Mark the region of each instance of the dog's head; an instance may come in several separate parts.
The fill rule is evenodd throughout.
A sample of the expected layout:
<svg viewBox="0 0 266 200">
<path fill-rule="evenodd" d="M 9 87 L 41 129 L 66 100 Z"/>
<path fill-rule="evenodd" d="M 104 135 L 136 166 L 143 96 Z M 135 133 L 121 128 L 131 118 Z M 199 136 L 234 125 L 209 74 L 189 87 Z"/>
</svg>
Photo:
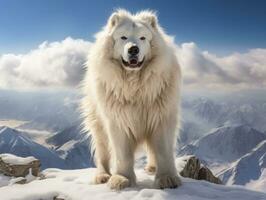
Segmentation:
<svg viewBox="0 0 266 200">
<path fill-rule="evenodd" d="M 145 63 L 151 59 L 151 53 L 152 43 L 153 37 L 157 27 L 157 17 L 153 12 L 145 11 L 133 15 L 123 10 L 119 10 L 111 15 L 108 21 L 107 26 L 108 31 L 114 42 L 113 45 L 113 50 L 112 54 L 114 59 L 118 60 L 121 64 L 126 70 L 139 70 Z"/>
</svg>

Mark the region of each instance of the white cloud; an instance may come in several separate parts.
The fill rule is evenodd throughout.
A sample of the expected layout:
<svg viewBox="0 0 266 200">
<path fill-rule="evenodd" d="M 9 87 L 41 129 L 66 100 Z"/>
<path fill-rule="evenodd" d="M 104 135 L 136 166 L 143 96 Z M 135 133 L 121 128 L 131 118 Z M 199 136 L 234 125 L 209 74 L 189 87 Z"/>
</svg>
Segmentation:
<svg viewBox="0 0 266 200">
<path fill-rule="evenodd" d="M 44 42 L 36 49 L 33 50 L 26 54 L 21 55 L 7 54 L 0 56 L 0 88 L 12 88 L 19 89 L 45 87 L 71 87 L 77 85 L 83 73 L 83 65 L 85 62 L 91 43 L 80 39 L 73 39 L 69 37 L 59 42 L 51 42 L 53 43 Z"/>
<path fill-rule="evenodd" d="M 0 57 L 0 88 L 6 88 L 21 89 L 46 87 L 53 88 L 60 88 L 65 87 L 69 88 L 77 86 L 83 75 L 83 64 L 85 63 L 87 55 L 91 45 L 90 42 L 79 39 L 67 38 L 61 41 L 48 43 L 47 41 L 43 43 L 37 48 L 23 55 L 5 54 Z M 202 51 L 197 47 L 195 43 L 184 43 L 177 48 L 177 52 L 183 73 L 184 85 L 186 88 L 199 89 L 215 89 L 233 90 L 259 88 L 266 87 L 266 49 L 252 49 L 246 53 L 237 53 L 224 57 L 219 57 L 211 53 Z"/>
<path fill-rule="evenodd" d="M 215 55 L 208 52 L 203 52 L 197 47 L 195 43 L 183 43 L 178 49 L 178 55 L 180 64 L 182 68 L 184 80 L 184 86 L 197 89 L 220 89 L 229 90 L 250 89 L 254 88 L 258 89 L 266 87 L 266 49 L 252 49 L 245 53 L 235 53 L 231 55 L 224 57 L 219 57 Z"/>
</svg>

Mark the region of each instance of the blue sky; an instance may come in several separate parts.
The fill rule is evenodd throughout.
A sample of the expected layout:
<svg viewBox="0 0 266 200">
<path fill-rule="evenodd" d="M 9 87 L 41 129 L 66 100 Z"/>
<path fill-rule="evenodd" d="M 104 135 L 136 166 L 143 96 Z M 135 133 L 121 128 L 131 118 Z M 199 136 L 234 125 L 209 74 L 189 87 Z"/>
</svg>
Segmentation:
<svg viewBox="0 0 266 200">
<path fill-rule="evenodd" d="M 114 9 L 120 7 L 125 8 L 133 12 L 143 9 L 152 9 L 158 11 L 160 22 L 169 34 L 175 35 L 177 43 L 194 41 L 201 49 L 210 51 L 222 55 L 229 54 L 236 51 L 240 52 L 244 52 L 252 48 L 266 48 L 266 1 L 262 0 L 251 1 L 239 0 L 180 0 L 172 1 L 146 0 L 126 1 L 96 0 L 98 1 L 68 0 L 0 0 L 0 54 L 9 53 L 23 53 L 38 46 L 42 42 L 46 40 L 51 41 L 56 41 L 61 40 L 68 36 L 93 41 L 93 36 L 105 23 L 108 17 Z"/>
</svg>

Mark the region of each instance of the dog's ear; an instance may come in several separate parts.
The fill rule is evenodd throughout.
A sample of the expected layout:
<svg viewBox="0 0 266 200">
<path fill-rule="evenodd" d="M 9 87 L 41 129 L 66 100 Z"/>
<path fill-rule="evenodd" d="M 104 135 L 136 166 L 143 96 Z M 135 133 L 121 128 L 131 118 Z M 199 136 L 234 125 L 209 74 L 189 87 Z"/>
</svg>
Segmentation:
<svg viewBox="0 0 266 200">
<path fill-rule="evenodd" d="M 139 17 L 144 21 L 149 24 L 152 28 L 156 29 L 158 24 L 158 20 L 155 12 L 149 11 L 144 11 L 140 13 L 139 12 Z"/>
<path fill-rule="evenodd" d="M 148 17 L 148 20 L 150 24 L 153 28 L 157 28 L 157 22 L 158 24 L 157 16 L 156 15 L 152 15 Z"/>
<path fill-rule="evenodd" d="M 118 13 L 116 12 L 114 13 L 109 17 L 108 22 L 107 24 L 109 29 L 111 29 L 116 26 L 119 22 L 119 18 L 120 18 Z"/>
</svg>

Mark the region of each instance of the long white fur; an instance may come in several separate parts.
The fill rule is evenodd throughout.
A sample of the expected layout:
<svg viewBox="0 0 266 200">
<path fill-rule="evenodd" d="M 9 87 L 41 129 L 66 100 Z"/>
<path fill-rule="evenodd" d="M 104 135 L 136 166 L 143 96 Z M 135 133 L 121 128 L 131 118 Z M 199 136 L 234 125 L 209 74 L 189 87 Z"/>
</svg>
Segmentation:
<svg viewBox="0 0 266 200">
<path fill-rule="evenodd" d="M 97 183 L 103 183 L 109 180 L 109 186 L 114 189 L 120 189 L 135 184 L 134 163 L 134 152 L 137 146 L 144 143 L 147 147 L 148 159 L 148 168 L 152 169 L 156 169 L 155 186 L 160 188 L 175 187 L 180 184 L 174 163 L 174 148 L 179 125 L 179 111 L 181 76 L 180 68 L 176 56 L 175 46 L 172 38 L 166 35 L 158 23 L 155 13 L 148 11 L 143 11 L 134 15 L 124 10 L 118 10 L 110 17 L 106 26 L 96 36 L 96 41 L 90 51 L 86 67 L 87 71 L 82 85 L 84 97 L 81 104 L 81 108 L 84 119 L 84 124 L 85 130 L 91 134 L 93 141 L 93 147 L 95 151 L 95 161 L 98 171 L 95 181 Z M 141 69 L 132 71 L 124 68 L 119 60 L 114 54 L 115 41 L 113 35 L 119 25 L 126 26 L 130 22 L 139 23 L 150 31 L 152 37 L 149 44 L 150 48 L 145 53 L 146 61 Z M 110 174 L 110 165 L 114 166 L 113 175 Z"/>
</svg>

